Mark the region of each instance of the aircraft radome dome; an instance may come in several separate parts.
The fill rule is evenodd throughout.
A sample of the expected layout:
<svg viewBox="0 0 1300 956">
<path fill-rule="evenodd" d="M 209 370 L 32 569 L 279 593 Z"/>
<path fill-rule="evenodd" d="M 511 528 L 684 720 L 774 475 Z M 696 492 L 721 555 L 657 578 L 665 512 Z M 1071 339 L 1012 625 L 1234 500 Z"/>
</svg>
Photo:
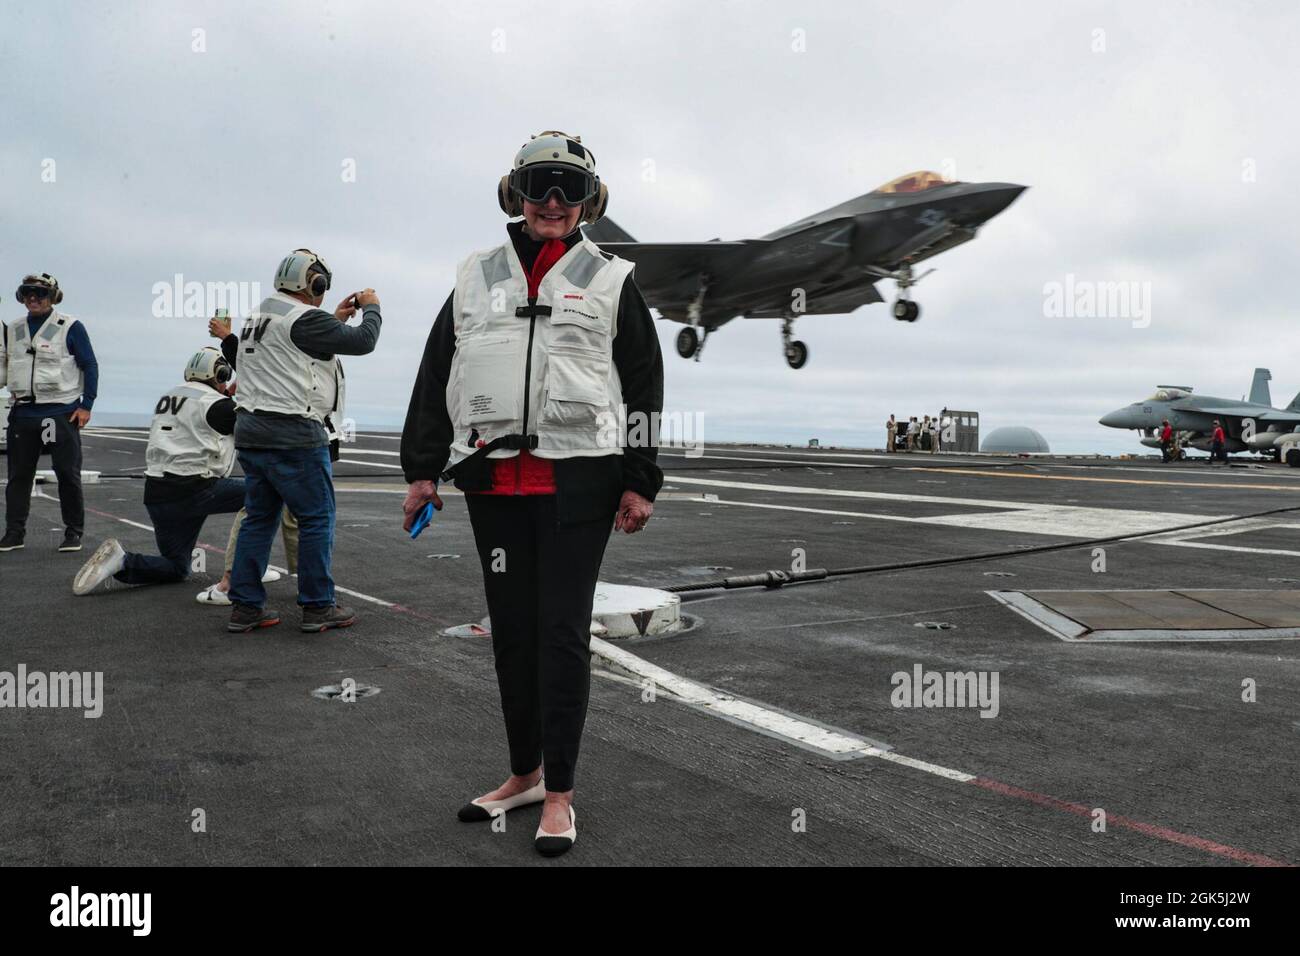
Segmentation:
<svg viewBox="0 0 1300 956">
<path fill-rule="evenodd" d="M 1024 426 L 1004 426 L 993 430 L 982 441 L 980 451 L 986 453 L 1050 453 L 1050 447 L 1041 434 L 1034 429 Z"/>
</svg>

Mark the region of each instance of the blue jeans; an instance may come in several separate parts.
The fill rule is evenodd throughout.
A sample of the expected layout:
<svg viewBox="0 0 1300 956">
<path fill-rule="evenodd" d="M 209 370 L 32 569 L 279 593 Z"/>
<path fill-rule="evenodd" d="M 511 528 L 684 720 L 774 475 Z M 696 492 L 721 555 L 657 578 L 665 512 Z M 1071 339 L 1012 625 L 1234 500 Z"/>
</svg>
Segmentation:
<svg viewBox="0 0 1300 956">
<path fill-rule="evenodd" d="M 123 570 L 114 576 L 117 580 L 130 584 L 152 584 L 180 582 L 190 575 L 193 551 L 206 518 L 210 515 L 235 513 L 244 505 L 245 485 L 243 479 L 223 478 L 190 498 L 146 506 L 152 520 L 160 555 L 127 553 Z"/>
<path fill-rule="evenodd" d="M 334 585 L 330 573 L 335 517 L 335 501 L 328 447 L 275 449 L 239 449 L 238 457 L 245 476 L 246 492 L 244 504 L 246 515 L 239 532 L 231 575 L 230 599 L 233 603 L 262 608 L 267 597 L 261 580 L 267 570 L 273 539 L 280 525 L 282 507 L 287 507 L 297 517 L 299 526 L 298 581 L 298 604 L 305 607 L 328 607 L 335 603 Z"/>
</svg>

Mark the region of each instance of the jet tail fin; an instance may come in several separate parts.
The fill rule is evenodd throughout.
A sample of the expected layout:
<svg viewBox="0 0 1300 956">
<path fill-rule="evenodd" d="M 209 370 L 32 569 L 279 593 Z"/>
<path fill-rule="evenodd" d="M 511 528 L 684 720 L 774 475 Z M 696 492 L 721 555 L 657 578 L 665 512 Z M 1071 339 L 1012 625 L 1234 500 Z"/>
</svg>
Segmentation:
<svg viewBox="0 0 1300 956">
<path fill-rule="evenodd" d="M 593 224 L 584 228 L 585 235 L 592 241 L 598 244 L 605 243 L 633 243 L 637 241 L 608 217 L 603 217 Z"/>
<path fill-rule="evenodd" d="M 1287 407 L 1287 411 L 1300 411 L 1300 394 L 1297 394 L 1292 400 Z"/>
<path fill-rule="evenodd" d="M 1265 368 L 1255 368 L 1248 399 L 1252 403 L 1271 406 L 1271 397 L 1268 383 L 1271 379 L 1270 369 Z"/>
</svg>

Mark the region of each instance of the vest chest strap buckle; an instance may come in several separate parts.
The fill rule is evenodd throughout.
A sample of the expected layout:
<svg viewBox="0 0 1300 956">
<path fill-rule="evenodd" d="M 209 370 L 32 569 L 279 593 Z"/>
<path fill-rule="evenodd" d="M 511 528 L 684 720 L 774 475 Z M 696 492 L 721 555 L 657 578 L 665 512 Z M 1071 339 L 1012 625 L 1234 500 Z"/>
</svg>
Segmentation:
<svg viewBox="0 0 1300 956">
<path fill-rule="evenodd" d="M 515 316 L 519 318 L 534 318 L 538 316 L 550 316 L 552 313 L 552 306 L 530 304 L 532 305 L 518 306 L 515 311 Z"/>
</svg>

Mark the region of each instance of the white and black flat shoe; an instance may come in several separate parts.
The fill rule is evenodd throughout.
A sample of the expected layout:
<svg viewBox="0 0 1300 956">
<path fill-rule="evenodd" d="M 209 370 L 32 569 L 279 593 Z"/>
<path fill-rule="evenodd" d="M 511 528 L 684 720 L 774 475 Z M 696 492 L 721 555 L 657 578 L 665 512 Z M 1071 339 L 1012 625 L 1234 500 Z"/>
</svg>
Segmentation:
<svg viewBox="0 0 1300 956">
<path fill-rule="evenodd" d="M 458 811 L 458 819 L 463 822 L 480 822 L 490 820 L 497 809 L 503 812 L 544 801 L 546 793 L 544 780 L 540 779 L 534 787 L 508 798 L 501 800 L 487 800 L 479 798 L 467 804 Z"/>
<path fill-rule="evenodd" d="M 569 806 L 570 825 L 569 829 L 559 834 L 553 834 L 543 831 L 539 825 L 535 838 L 535 848 L 541 855 L 551 857 L 560 855 L 571 849 L 576 841 L 576 815 L 573 809 Z"/>
</svg>

